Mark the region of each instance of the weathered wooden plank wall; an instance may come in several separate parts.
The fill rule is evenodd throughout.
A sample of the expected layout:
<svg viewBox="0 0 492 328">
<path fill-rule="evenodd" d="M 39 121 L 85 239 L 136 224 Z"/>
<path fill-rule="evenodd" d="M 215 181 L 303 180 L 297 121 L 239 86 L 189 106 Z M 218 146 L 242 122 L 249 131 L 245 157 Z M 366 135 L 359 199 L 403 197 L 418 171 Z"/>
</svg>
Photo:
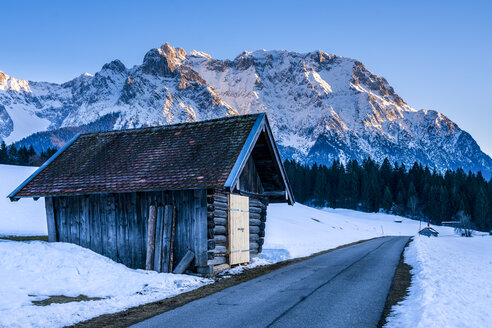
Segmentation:
<svg viewBox="0 0 492 328">
<path fill-rule="evenodd" d="M 195 252 L 194 267 L 202 268 L 201 271 L 207 271 L 208 266 L 207 245 L 207 199 L 206 190 L 186 190 L 179 191 L 144 192 L 111 194 L 96 194 L 77 196 L 54 197 L 46 201 L 46 209 L 49 222 L 55 227 L 55 234 L 50 234 L 59 241 L 75 243 L 91 249 L 112 259 L 133 268 L 145 269 L 146 247 L 146 237 L 149 206 L 153 204 L 157 206 L 172 205 L 176 207 L 176 212 L 174 246 L 174 264 L 178 263 L 188 250 Z"/>
</svg>

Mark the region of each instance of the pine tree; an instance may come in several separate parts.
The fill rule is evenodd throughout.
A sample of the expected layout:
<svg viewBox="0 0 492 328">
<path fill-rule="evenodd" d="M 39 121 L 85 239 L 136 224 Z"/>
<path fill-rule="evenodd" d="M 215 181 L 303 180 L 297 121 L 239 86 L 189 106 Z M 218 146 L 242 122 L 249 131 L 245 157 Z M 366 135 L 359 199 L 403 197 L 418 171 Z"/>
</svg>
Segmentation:
<svg viewBox="0 0 492 328">
<path fill-rule="evenodd" d="M 345 172 L 345 170 L 341 170 L 339 174 L 340 174 L 338 183 L 337 188 L 338 207 L 347 208 L 348 206 L 348 189 L 349 187 L 347 179 L 347 175 Z"/>
<path fill-rule="evenodd" d="M 9 159 L 8 150 L 5 141 L 2 141 L 1 145 L 0 146 L 0 163 L 4 164 L 8 164 L 9 163 Z"/>
<path fill-rule="evenodd" d="M 489 223 L 487 219 L 487 215 L 489 210 L 489 202 L 485 192 L 483 188 L 480 188 L 478 192 L 476 197 L 473 216 L 475 221 L 480 229 L 484 230 L 488 228 L 489 227 Z"/>
<path fill-rule="evenodd" d="M 15 145 L 13 144 L 11 144 L 8 148 L 8 153 L 9 163 L 14 164 L 18 164 L 18 151 Z"/>
<path fill-rule="evenodd" d="M 390 213 L 393 205 L 393 197 L 390 190 L 388 186 L 386 186 L 385 189 L 382 201 L 382 206 L 386 213 Z"/>
<path fill-rule="evenodd" d="M 429 190 L 427 203 L 426 212 L 427 215 L 431 220 L 432 221 L 437 223 L 439 219 L 440 213 L 439 200 L 440 202 L 440 190 L 438 186 L 434 185 L 432 185 Z"/>
<path fill-rule="evenodd" d="M 393 173 L 392 170 L 391 165 L 387 157 L 386 157 L 383 162 L 380 168 L 380 170 L 381 182 L 383 186 L 387 186 L 389 187 L 391 186 L 392 174 Z"/>
<path fill-rule="evenodd" d="M 360 200 L 360 169 L 357 160 L 354 160 L 349 162 L 347 169 L 347 181 L 348 185 L 347 198 L 347 207 L 351 209 L 358 209 L 358 204 Z"/>
<path fill-rule="evenodd" d="M 441 186 L 439 190 L 439 213 L 438 220 L 437 224 L 441 224 L 441 222 L 446 220 L 449 218 L 448 217 L 449 195 L 445 187 Z"/>
<path fill-rule="evenodd" d="M 397 210 L 397 211 L 399 215 L 403 215 L 405 214 L 406 202 L 406 191 L 403 183 L 401 179 L 399 181 L 398 179 L 397 190 L 397 197 L 395 203 Z"/>
<path fill-rule="evenodd" d="M 405 202 L 404 197 L 402 192 L 398 192 L 397 198 L 396 201 L 396 210 L 397 214 L 402 216 L 405 215 L 405 205 L 404 207 Z"/>
<path fill-rule="evenodd" d="M 29 159 L 29 154 L 27 149 L 26 146 L 23 146 L 19 148 L 18 153 L 18 164 L 23 165 L 28 165 Z"/>
<path fill-rule="evenodd" d="M 408 190 L 408 195 L 407 200 L 408 198 L 407 205 L 409 210 L 412 217 L 412 218 L 416 216 L 417 212 L 418 202 L 418 197 L 416 189 L 412 180 L 410 182 Z"/>
<path fill-rule="evenodd" d="M 314 183 L 313 197 L 315 206 L 323 207 L 326 206 L 326 176 L 324 170 L 320 169 L 319 168 L 316 172 L 316 177 Z"/>
</svg>

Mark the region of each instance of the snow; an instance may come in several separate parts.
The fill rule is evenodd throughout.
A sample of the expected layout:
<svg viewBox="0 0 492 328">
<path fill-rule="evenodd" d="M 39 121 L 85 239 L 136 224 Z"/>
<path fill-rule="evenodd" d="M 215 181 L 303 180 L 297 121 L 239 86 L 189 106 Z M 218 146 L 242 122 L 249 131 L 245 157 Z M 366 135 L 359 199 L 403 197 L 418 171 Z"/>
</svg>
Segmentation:
<svg viewBox="0 0 492 328">
<path fill-rule="evenodd" d="M 13 122 L 13 126 L 14 128 L 11 134 L 7 137 L 2 139 L 8 144 L 19 140 L 34 133 L 42 131 L 46 131 L 51 123 L 48 119 L 38 117 L 37 115 L 28 110 L 22 105 L 13 105 L 5 107 L 7 111 Z"/>
<path fill-rule="evenodd" d="M 30 90 L 29 81 L 20 79 L 17 79 L 8 75 L 1 71 L 0 72 L 0 90 L 4 90 L 3 91 L 7 90 L 20 91 L 29 92 Z"/>
<path fill-rule="evenodd" d="M 213 280 L 191 276 L 159 273 L 152 271 L 130 269 L 90 250 L 69 243 L 49 243 L 38 241 L 28 242 L 0 241 L 0 296 L 0 327 L 61 327 L 92 318 L 101 314 L 123 311 L 127 308 L 173 296 L 211 282 Z M 91 297 L 100 297 L 104 300 L 75 302 L 45 306 L 32 305 L 31 301 L 45 299 L 52 295 L 78 296 L 82 294 Z"/>
<path fill-rule="evenodd" d="M 411 265 L 413 277 L 408 297 L 393 308 L 386 327 L 430 327 L 438 325 L 446 328 L 461 327 L 489 327 L 492 320 L 492 283 L 490 279 L 492 272 L 492 236 L 476 236 L 472 238 L 468 238 L 453 236 L 440 237 L 436 238 L 416 237 L 405 253 L 405 262 Z"/>
<path fill-rule="evenodd" d="M 405 261 L 413 266 L 414 277 L 408 297 L 393 309 L 392 315 L 388 321 L 388 327 L 425 327 L 434 326 L 436 322 L 445 327 L 486 327 L 491 320 L 492 288 L 489 277 L 492 272 L 492 237 L 478 235 L 472 238 L 457 237 L 452 228 L 432 226 L 441 233 L 437 239 L 417 236 L 420 225 L 418 221 L 380 213 L 366 213 L 342 209 L 327 209 L 321 210 L 302 205 L 271 204 L 268 208 L 265 243 L 260 258 L 255 259 L 247 266 L 238 266 L 222 273 L 220 279 L 242 273 L 245 269 L 293 258 L 308 256 L 314 253 L 361 240 L 388 235 L 403 235 L 416 236 L 405 254 Z M 212 280 L 191 276 L 167 274 L 130 269 L 90 250 L 69 243 L 24 242 L 0 241 L 0 327 L 62 327 L 107 313 L 113 313 L 135 306 L 169 297 L 212 282 Z M 33 235 L 46 234 L 44 202 L 24 199 L 12 204 L 6 197 L 0 203 L 0 235 Z M 36 168 L 0 165 L 1 193 L 5 196 L 33 172 Z M 99 297 L 104 299 L 98 300 L 36 306 L 31 301 L 44 299 L 54 295 Z"/>
<path fill-rule="evenodd" d="M 206 58 L 211 59 L 211 56 L 208 54 L 204 52 L 193 50 L 189 53 L 190 58 L 191 57 L 202 57 Z"/>
<path fill-rule="evenodd" d="M 20 166 L 0 165 L 0 197 L 0 236 L 4 235 L 47 235 L 46 219 L 43 198 L 36 201 L 32 199 L 23 199 L 18 202 L 12 202 L 6 197 L 38 168 L 36 167 L 28 167 Z"/>
<path fill-rule="evenodd" d="M 300 204 L 289 206 L 282 204 L 271 204 L 268 208 L 268 216 L 265 233 L 266 237 L 261 257 L 271 262 L 310 255 L 314 253 L 357 241 L 367 239 L 389 235 L 400 235 L 413 236 L 418 234 L 420 223 L 417 221 L 393 215 L 378 213 L 367 213 L 344 209 L 324 209 L 323 211 Z M 454 235 L 454 229 L 447 227 L 432 226 L 442 235 Z M 401 223 L 394 222 L 401 219 Z M 427 223 L 422 223 L 423 228 Z"/>
</svg>

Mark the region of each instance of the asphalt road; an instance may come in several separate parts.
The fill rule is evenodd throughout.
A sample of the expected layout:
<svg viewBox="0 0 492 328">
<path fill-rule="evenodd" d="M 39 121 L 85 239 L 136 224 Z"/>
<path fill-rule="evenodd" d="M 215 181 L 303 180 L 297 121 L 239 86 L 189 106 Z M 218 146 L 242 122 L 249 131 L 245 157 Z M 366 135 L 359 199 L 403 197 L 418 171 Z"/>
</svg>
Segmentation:
<svg viewBox="0 0 492 328">
<path fill-rule="evenodd" d="M 131 327 L 307 327 L 376 327 L 384 308 L 385 302 L 400 255 L 409 237 L 384 237 L 344 248 L 281 268 L 265 275 L 229 288 L 141 322 Z"/>
</svg>

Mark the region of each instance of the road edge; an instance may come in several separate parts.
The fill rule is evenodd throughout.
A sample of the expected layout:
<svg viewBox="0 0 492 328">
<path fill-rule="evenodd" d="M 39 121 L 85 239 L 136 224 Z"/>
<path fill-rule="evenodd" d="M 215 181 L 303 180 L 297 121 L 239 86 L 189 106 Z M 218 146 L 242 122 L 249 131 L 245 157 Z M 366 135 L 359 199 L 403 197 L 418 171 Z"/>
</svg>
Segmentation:
<svg viewBox="0 0 492 328">
<path fill-rule="evenodd" d="M 413 241 L 413 237 L 407 241 L 400 255 L 400 259 L 397 267 L 394 274 L 391 286 L 386 299 L 385 306 L 380 319 L 377 326 L 378 328 L 382 328 L 387 323 L 387 319 L 391 312 L 393 306 L 402 301 L 403 301 L 406 296 L 408 296 L 409 289 L 413 276 L 411 271 L 414 267 L 404 262 L 404 255 L 405 251 L 409 245 Z"/>
</svg>

